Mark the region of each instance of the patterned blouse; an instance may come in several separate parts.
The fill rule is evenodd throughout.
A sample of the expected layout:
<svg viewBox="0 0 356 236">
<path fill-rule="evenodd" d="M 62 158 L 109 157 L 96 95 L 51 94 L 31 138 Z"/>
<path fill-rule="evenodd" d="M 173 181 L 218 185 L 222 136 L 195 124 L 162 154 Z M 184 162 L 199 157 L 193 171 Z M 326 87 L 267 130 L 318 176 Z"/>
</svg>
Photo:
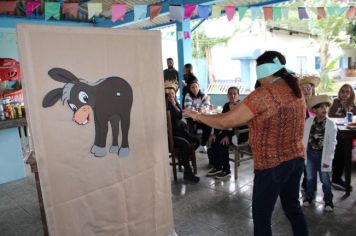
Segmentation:
<svg viewBox="0 0 356 236">
<path fill-rule="evenodd" d="M 248 123 L 250 128 L 249 140 L 251 145 L 254 161 L 254 169 L 261 170 L 275 167 L 284 162 L 290 160 L 300 157 L 304 157 L 303 134 L 306 105 L 303 97 L 297 98 L 287 84 L 283 82 L 265 85 L 257 89 L 248 96 L 243 102 L 256 116 Z"/>
<path fill-rule="evenodd" d="M 318 122 L 316 118 L 315 118 L 311 127 L 308 142 L 308 148 L 310 148 L 315 151 L 322 151 L 323 147 L 324 138 L 326 119 L 320 122 Z"/>
</svg>

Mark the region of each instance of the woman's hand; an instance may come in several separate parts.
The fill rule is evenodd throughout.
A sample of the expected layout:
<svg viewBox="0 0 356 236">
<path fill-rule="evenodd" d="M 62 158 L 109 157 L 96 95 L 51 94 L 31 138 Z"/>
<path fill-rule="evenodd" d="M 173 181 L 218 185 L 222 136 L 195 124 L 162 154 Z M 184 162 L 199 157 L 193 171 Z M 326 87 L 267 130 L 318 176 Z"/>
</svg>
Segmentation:
<svg viewBox="0 0 356 236">
<path fill-rule="evenodd" d="M 214 143 L 216 140 L 216 135 L 212 134 L 211 136 L 210 134 L 209 141 L 210 143 Z"/>
<path fill-rule="evenodd" d="M 190 109 L 184 109 L 183 112 L 183 117 L 187 118 L 191 118 L 195 121 L 199 121 L 199 116 L 202 114 L 196 111 L 194 111 Z"/>
<path fill-rule="evenodd" d="M 229 145 L 229 140 L 228 136 L 226 136 L 221 140 L 221 144 L 224 145 Z"/>
</svg>

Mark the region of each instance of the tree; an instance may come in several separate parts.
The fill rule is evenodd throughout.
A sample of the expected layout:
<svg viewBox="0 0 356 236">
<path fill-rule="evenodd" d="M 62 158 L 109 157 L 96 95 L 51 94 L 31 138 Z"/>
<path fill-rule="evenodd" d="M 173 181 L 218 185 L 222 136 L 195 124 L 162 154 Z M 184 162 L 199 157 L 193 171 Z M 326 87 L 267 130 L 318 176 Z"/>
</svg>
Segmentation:
<svg viewBox="0 0 356 236">
<path fill-rule="evenodd" d="M 214 82 L 216 81 L 214 73 L 212 67 L 212 63 L 211 50 L 214 46 L 222 44 L 226 45 L 231 38 L 232 38 L 235 33 L 235 31 L 231 36 L 227 37 L 207 37 L 205 33 L 202 29 L 193 32 L 192 39 L 193 58 L 206 58 L 208 71 L 209 79 L 210 82 Z"/>
</svg>

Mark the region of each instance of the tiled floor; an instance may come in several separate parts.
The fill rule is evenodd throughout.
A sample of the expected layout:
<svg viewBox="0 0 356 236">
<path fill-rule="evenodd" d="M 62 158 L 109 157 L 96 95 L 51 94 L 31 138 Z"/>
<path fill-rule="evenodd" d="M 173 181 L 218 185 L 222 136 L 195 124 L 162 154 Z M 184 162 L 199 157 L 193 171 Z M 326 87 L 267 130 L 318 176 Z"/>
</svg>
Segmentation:
<svg viewBox="0 0 356 236">
<path fill-rule="evenodd" d="M 195 235 L 193 236 L 253 235 L 253 224 L 251 214 L 251 205 L 253 172 L 252 161 L 247 161 L 242 163 L 239 169 L 238 181 L 234 181 L 233 175 L 230 179 L 222 180 L 216 180 L 204 176 L 208 169 L 207 164 L 207 158 L 205 154 L 197 154 L 198 160 L 198 174 L 201 178 L 200 182 L 196 184 L 187 183 L 182 180 L 182 173 L 178 173 L 178 183 L 172 183 L 174 218 L 177 234 L 181 236 Z M 6 184 L 0 185 L 0 236 L 24 235 L 35 236 L 43 235 L 33 174 L 29 174 L 27 178 Z M 311 235 L 322 236 L 356 235 L 356 190 L 348 197 L 344 199 L 342 191 L 333 191 L 334 197 L 335 209 L 333 213 L 327 213 L 323 211 L 321 184 L 318 184 L 318 193 L 315 205 L 304 209 Z M 278 201 L 274 212 L 272 223 L 273 235 L 287 236 L 292 235 L 288 220 L 284 215 L 282 209 Z M 353 186 L 356 187 L 356 171 L 353 170 Z"/>
</svg>

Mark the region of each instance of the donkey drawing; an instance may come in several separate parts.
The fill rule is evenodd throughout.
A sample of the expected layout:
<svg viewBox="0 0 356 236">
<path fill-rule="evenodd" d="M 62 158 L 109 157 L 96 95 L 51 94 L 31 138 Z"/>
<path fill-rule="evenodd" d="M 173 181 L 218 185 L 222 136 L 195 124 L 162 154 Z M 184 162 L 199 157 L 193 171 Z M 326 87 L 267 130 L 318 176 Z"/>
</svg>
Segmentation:
<svg viewBox="0 0 356 236">
<path fill-rule="evenodd" d="M 112 129 L 112 145 L 109 151 L 111 153 L 116 153 L 120 156 L 127 156 L 129 153 L 128 135 L 130 126 L 130 115 L 133 99 L 133 94 L 132 89 L 128 82 L 119 77 L 111 77 L 99 80 L 93 84 L 83 79 L 79 79 L 69 71 L 61 68 L 52 68 L 48 73 L 51 78 L 59 82 L 65 83 L 64 87 L 55 89 L 47 93 L 43 99 L 42 106 L 46 108 L 54 105 L 58 100 L 62 99 L 63 103 L 66 102 L 74 113 L 73 116 L 73 121 L 80 125 L 86 125 L 94 116 L 95 128 L 95 140 L 90 152 L 97 157 L 102 157 L 106 155 L 106 141 L 108 129 L 108 122 L 110 122 Z M 120 126 L 121 121 L 122 138 L 121 147 L 118 146 L 118 139 Z"/>
</svg>

